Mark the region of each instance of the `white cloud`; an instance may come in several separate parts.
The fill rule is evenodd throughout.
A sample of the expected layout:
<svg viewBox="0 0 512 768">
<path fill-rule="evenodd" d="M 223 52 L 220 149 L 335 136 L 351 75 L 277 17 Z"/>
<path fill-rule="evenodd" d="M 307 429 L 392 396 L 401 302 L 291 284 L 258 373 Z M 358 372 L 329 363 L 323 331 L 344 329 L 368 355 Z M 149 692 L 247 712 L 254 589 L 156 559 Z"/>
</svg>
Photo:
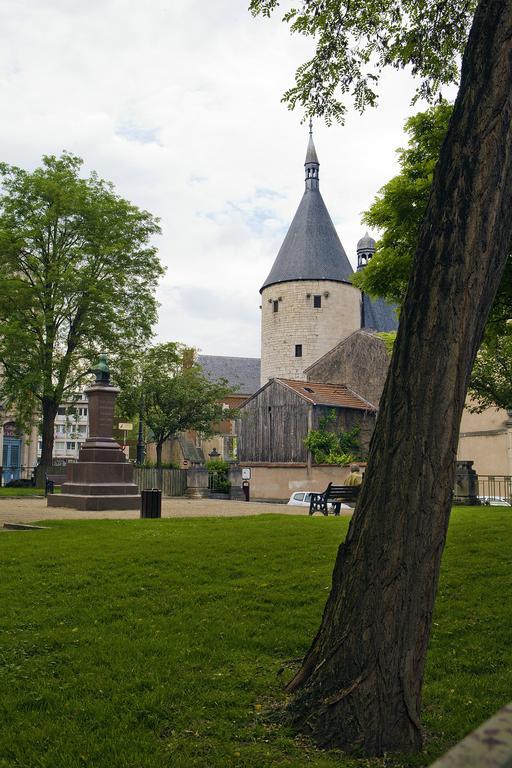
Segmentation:
<svg viewBox="0 0 512 768">
<path fill-rule="evenodd" d="M 178 340 L 201 348 L 206 354 L 259 354 L 259 288 L 270 269 L 303 191 L 303 164 L 308 130 L 300 124 L 300 115 L 289 113 L 279 100 L 292 81 L 294 69 L 311 51 L 310 41 L 291 37 L 280 20 L 253 20 L 242 3 L 225 0 L 146 0 L 145 4 L 129 0 L 4 0 L 0 8 L 0 94 L 5 107 L 0 125 L 0 160 L 27 167 L 35 166 L 43 154 L 60 153 L 64 148 L 83 156 L 86 167 L 113 181 L 120 194 L 161 217 L 163 234 L 158 243 L 162 260 L 169 267 L 158 295 L 162 304 L 158 332 L 160 340 Z M 391 74 L 384 79 L 380 108 L 362 116 L 352 113 L 346 127 L 315 125 L 315 140 L 321 164 L 321 189 L 349 257 L 354 260 L 356 242 L 362 234 L 359 213 L 369 205 L 380 186 L 396 171 L 395 148 L 403 142 L 402 125 L 409 113 L 413 87 L 407 75 Z"/>
</svg>

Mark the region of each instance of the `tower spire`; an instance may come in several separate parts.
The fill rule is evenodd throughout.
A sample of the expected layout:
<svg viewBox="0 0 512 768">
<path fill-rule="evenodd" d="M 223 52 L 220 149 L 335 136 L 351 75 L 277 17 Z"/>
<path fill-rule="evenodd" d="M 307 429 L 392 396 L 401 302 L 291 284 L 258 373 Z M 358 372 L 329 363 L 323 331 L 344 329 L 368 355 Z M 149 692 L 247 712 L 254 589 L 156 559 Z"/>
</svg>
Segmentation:
<svg viewBox="0 0 512 768">
<path fill-rule="evenodd" d="M 305 165 L 305 182 L 306 190 L 319 190 L 319 163 L 313 139 L 312 130 L 312 120 L 310 117 L 309 124 L 309 139 L 306 156 Z"/>
</svg>

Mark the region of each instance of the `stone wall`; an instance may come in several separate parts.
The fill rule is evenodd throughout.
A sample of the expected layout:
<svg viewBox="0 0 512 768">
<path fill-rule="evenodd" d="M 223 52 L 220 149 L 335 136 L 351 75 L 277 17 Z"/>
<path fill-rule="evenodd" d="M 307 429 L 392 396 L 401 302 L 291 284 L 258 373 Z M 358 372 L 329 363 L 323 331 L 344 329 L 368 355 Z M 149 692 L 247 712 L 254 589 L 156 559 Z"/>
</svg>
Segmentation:
<svg viewBox="0 0 512 768">
<path fill-rule="evenodd" d="M 305 380 L 304 370 L 333 347 L 342 339 L 361 326 L 361 295 L 358 289 L 349 284 L 318 280 L 304 280 L 271 285 L 262 292 L 261 319 L 262 338 L 261 381 L 263 386 L 270 378 L 285 378 Z M 298 343 L 302 345 L 302 357 L 295 357 L 295 347 Z M 321 308 L 314 308 L 314 296 L 321 296 Z M 274 301 L 277 301 L 278 312 L 274 311 Z"/>
<path fill-rule="evenodd" d="M 345 384 L 359 395 L 378 407 L 387 375 L 390 359 L 383 341 L 373 333 L 362 330 L 358 330 L 350 335 L 312 364 L 305 372 L 308 381 L 338 384 Z"/>
<path fill-rule="evenodd" d="M 476 474 L 485 475 L 512 475 L 512 421 L 505 410 L 489 408 L 480 413 L 476 414 L 464 409 L 461 423 L 457 456 L 458 460 L 473 460 Z"/>
<path fill-rule="evenodd" d="M 350 468 L 326 465 L 314 465 L 308 470 L 307 464 L 261 464 L 240 462 L 240 468 L 250 467 L 251 471 L 250 488 L 250 500 L 272 500 L 287 501 L 294 492 L 303 490 L 320 492 L 324 491 L 329 483 L 341 485 L 350 473 Z"/>
</svg>

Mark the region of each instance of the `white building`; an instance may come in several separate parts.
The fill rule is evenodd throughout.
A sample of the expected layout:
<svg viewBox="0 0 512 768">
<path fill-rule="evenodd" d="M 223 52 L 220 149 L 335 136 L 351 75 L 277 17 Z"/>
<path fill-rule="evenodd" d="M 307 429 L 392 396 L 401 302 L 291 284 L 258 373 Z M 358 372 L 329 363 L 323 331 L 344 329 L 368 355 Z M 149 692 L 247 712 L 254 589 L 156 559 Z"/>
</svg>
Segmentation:
<svg viewBox="0 0 512 768">
<path fill-rule="evenodd" d="M 55 421 L 54 436 L 54 447 L 53 454 L 54 460 L 58 462 L 63 461 L 77 460 L 80 448 L 88 436 L 88 404 L 86 396 L 82 393 L 73 402 L 59 406 Z M 40 436 L 38 436 L 37 460 L 41 457 L 42 443 Z"/>
</svg>

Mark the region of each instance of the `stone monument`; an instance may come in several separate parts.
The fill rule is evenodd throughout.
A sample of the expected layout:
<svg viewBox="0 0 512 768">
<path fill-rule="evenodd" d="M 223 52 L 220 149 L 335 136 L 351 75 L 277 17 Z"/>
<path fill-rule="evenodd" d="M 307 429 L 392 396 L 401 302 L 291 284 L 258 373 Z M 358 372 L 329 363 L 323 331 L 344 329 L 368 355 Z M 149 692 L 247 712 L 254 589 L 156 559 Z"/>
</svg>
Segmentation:
<svg viewBox="0 0 512 768">
<path fill-rule="evenodd" d="M 112 437 L 115 401 L 119 390 L 110 383 L 110 375 L 106 355 L 100 355 L 98 362 L 91 372 L 97 376 L 94 384 L 85 390 L 88 401 L 89 417 L 89 436 L 80 450 L 78 462 L 67 465 L 67 477 L 61 488 L 61 494 L 49 494 L 48 499 L 48 506 L 57 507 L 68 507 L 83 510 L 140 509 L 140 496 L 137 485 L 133 483 L 133 466 L 127 459 L 120 446 Z"/>
</svg>

